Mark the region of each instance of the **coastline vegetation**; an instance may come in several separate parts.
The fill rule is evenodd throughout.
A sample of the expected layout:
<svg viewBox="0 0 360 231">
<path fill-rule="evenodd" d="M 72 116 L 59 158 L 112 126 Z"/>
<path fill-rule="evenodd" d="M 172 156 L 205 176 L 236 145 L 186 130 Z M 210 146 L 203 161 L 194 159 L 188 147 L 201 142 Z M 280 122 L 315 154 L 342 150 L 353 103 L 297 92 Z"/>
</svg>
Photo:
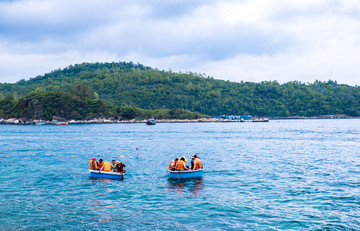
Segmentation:
<svg viewBox="0 0 360 231">
<path fill-rule="evenodd" d="M 204 74 L 188 73 L 176 73 L 172 71 L 163 71 L 130 62 L 119 62 L 115 63 L 85 63 L 73 65 L 27 80 L 21 80 L 14 84 L 8 83 L 0 83 L 0 117 L 6 118 L 10 117 L 36 119 L 50 119 L 53 115 L 69 119 L 87 119 L 103 117 L 118 117 L 129 119 L 142 119 L 152 117 L 156 118 L 187 119 L 201 118 L 207 115 L 234 114 L 275 117 L 305 116 L 309 117 L 314 116 L 341 114 L 349 116 L 360 116 L 360 87 L 341 84 L 331 80 L 324 82 L 304 83 L 296 81 L 280 84 L 276 81 L 264 81 L 260 83 L 246 82 L 237 83 L 228 81 L 218 80 Z"/>
<path fill-rule="evenodd" d="M 192 112 L 182 109 L 165 109 L 151 110 L 141 109 L 132 105 L 128 106 L 116 106 L 111 104 L 107 104 L 103 99 L 97 99 L 95 94 L 88 94 L 91 92 L 90 87 L 76 85 L 74 89 L 78 91 L 66 92 L 55 91 L 54 92 L 37 89 L 25 97 L 16 100 L 13 96 L 7 96 L 2 100 L 0 102 L 0 118 L 19 118 L 43 120 L 51 120 L 54 116 L 68 119 L 81 120 L 90 120 L 94 118 L 111 118 L 128 120 L 129 119 L 136 119 L 141 120 L 152 117 L 160 119 L 195 119 L 209 117 L 197 112 Z"/>
</svg>

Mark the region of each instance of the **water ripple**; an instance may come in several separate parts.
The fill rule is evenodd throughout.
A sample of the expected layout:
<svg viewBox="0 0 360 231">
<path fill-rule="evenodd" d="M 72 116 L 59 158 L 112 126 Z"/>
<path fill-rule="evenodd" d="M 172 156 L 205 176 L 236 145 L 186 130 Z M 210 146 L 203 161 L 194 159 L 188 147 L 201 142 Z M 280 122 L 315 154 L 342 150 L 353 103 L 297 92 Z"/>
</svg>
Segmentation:
<svg viewBox="0 0 360 231">
<path fill-rule="evenodd" d="M 360 123 L 356 120 L 283 120 L 266 123 L 237 123 L 159 124 L 151 127 L 139 124 L 48 126 L 0 126 L 0 158 L 0 167 L 1 188 L 0 211 L 3 230 L 96 230 L 100 229 L 175 230 L 360 230 L 359 208 L 360 204 Z M 166 169 L 171 159 L 184 155 L 189 159 L 190 154 L 199 154 L 205 164 L 204 179 L 178 180 L 168 179 Z M 89 179 L 88 169 L 89 159 L 93 156 L 109 160 L 115 159 L 125 162 L 128 170 L 124 180 Z"/>
</svg>

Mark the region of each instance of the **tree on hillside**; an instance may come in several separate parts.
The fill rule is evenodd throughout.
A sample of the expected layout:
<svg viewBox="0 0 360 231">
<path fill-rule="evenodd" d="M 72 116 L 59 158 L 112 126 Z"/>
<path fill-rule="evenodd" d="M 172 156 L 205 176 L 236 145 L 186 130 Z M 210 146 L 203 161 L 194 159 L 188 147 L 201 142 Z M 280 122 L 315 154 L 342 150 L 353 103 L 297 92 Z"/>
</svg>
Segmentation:
<svg viewBox="0 0 360 231">
<path fill-rule="evenodd" d="M 264 81 L 260 83 L 243 82 L 237 83 L 209 78 L 205 78 L 203 74 L 187 73 L 177 73 L 170 71 L 163 71 L 130 62 L 119 62 L 117 63 L 85 63 L 72 65 L 63 69 L 59 69 L 26 81 L 22 80 L 14 84 L 0 84 L 0 94 L 11 94 L 19 98 L 24 97 L 37 88 L 51 92 L 66 92 L 81 98 L 94 99 L 103 99 L 106 103 L 118 106 L 133 106 L 147 110 L 168 109 L 184 109 L 209 115 L 230 114 L 243 114 L 247 112 L 252 115 L 271 116 L 309 116 L 335 114 L 360 115 L 360 88 L 344 85 L 330 80 L 326 82 L 317 81 L 307 84 L 296 81 L 280 84 L 276 81 Z"/>
</svg>

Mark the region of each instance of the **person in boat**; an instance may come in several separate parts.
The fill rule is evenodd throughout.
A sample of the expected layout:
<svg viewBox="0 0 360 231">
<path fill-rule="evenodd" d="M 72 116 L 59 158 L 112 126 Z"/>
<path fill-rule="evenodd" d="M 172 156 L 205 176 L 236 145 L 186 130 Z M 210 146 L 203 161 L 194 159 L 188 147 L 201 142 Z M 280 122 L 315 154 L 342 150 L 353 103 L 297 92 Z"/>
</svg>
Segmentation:
<svg viewBox="0 0 360 231">
<path fill-rule="evenodd" d="M 104 161 L 103 164 L 102 169 L 99 171 L 103 171 L 101 170 L 108 172 L 108 171 L 112 171 L 111 163 L 108 161 Z"/>
<path fill-rule="evenodd" d="M 195 155 L 192 155 L 190 156 L 191 160 L 191 170 L 194 170 L 196 161 L 195 159 Z"/>
<path fill-rule="evenodd" d="M 98 170 L 101 170 L 99 171 L 103 170 L 103 159 L 99 159 L 98 164 L 97 162 L 98 166 Z"/>
<path fill-rule="evenodd" d="M 95 156 L 94 158 L 93 156 L 90 161 L 90 170 L 98 170 L 98 166 L 96 160 Z"/>
<path fill-rule="evenodd" d="M 112 166 L 111 167 L 113 172 L 116 172 L 116 161 L 114 160 L 112 160 Z"/>
<path fill-rule="evenodd" d="M 186 164 L 185 157 L 181 157 L 176 164 L 176 170 L 179 171 L 187 170 L 189 169 L 187 165 Z"/>
<path fill-rule="evenodd" d="M 194 170 L 203 169 L 203 165 L 201 160 L 197 155 L 193 155 L 194 159 L 193 157 L 194 161 L 194 168 L 191 168 Z"/>
<path fill-rule="evenodd" d="M 177 163 L 178 162 L 178 158 L 177 158 L 173 160 L 172 160 L 169 165 L 168 169 L 172 171 L 174 171 Z"/>
<path fill-rule="evenodd" d="M 117 161 L 116 162 L 116 172 L 120 173 L 124 173 L 127 171 L 122 168 L 126 167 L 126 165 L 121 162 Z"/>
<path fill-rule="evenodd" d="M 178 159 L 184 158 L 185 164 L 188 169 L 190 169 L 190 168 L 187 164 L 187 160 L 185 156 L 182 156 Z"/>
</svg>

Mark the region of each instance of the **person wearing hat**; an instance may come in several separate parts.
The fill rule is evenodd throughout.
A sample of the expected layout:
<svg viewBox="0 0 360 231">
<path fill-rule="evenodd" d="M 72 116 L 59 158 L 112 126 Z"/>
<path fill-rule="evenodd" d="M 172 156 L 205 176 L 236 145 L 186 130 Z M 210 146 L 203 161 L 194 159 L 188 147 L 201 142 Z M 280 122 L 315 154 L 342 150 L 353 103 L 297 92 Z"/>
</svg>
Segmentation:
<svg viewBox="0 0 360 231">
<path fill-rule="evenodd" d="M 119 173 L 124 173 L 127 171 L 122 168 L 126 167 L 126 165 L 121 162 L 117 161 L 116 162 L 116 171 Z"/>
<path fill-rule="evenodd" d="M 195 155 L 191 155 L 190 157 L 192 158 L 191 161 L 191 170 L 194 170 L 196 162 L 195 157 Z"/>
<path fill-rule="evenodd" d="M 176 170 L 179 171 L 188 170 L 188 166 L 186 165 L 186 161 L 184 156 L 180 158 L 180 161 L 179 159 L 176 165 Z"/>
<path fill-rule="evenodd" d="M 94 158 L 93 156 L 90 161 L 90 170 L 98 170 L 98 166 L 96 160 L 95 156 Z"/>
<path fill-rule="evenodd" d="M 187 160 L 185 156 L 183 156 L 178 159 L 184 158 L 185 164 L 188 169 L 189 169 L 189 166 L 187 164 Z"/>
</svg>

